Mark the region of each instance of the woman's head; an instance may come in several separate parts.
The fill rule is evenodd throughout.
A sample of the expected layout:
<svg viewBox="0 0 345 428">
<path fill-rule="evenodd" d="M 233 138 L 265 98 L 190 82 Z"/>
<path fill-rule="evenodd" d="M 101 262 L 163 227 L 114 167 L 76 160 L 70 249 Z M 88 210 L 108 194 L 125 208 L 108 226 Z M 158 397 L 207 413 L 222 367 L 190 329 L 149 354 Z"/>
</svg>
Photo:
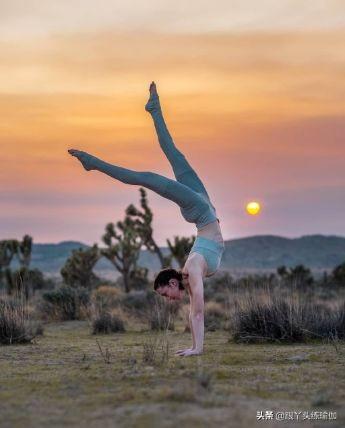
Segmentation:
<svg viewBox="0 0 345 428">
<path fill-rule="evenodd" d="M 183 296 L 185 289 L 182 282 L 182 273 L 176 270 L 171 268 L 167 268 L 160 271 L 155 279 L 154 284 L 154 290 L 162 296 L 167 298 L 170 300 L 180 300 Z"/>
</svg>

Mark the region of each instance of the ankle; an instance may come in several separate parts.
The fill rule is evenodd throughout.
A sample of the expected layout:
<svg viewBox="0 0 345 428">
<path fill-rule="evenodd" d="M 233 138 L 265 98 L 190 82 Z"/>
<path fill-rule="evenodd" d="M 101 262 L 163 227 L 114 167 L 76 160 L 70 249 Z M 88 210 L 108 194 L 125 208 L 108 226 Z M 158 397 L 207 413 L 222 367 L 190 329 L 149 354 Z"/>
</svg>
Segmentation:
<svg viewBox="0 0 345 428">
<path fill-rule="evenodd" d="M 145 110 L 152 114 L 153 113 L 160 112 L 161 110 L 160 102 L 159 100 L 159 96 L 155 94 L 155 95 L 150 96 L 150 98 L 145 106 Z"/>
</svg>

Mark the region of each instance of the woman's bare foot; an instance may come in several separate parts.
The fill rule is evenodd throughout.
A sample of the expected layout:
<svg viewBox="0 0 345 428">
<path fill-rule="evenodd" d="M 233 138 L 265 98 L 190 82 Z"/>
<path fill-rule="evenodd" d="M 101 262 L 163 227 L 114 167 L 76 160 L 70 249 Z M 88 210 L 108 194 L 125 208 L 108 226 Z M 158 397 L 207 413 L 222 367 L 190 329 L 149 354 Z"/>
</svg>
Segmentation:
<svg viewBox="0 0 345 428">
<path fill-rule="evenodd" d="M 89 171 L 92 170 L 96 169 L 93 161 L 94 157 L 86 152 L 77 150 L 75 149 L 69 149 L 68 152 L 73 156 L 77 158 L 82 164 L 85 170 Z"/>
<path fill-rule="evenodd" d="M 158 93 L 157 91 L 156 84 L 152 81 L 149 88 L 150 96 L 148 101 L 146 105 L 145 106 L 145 110 L 151 113 L 160 110 L 160 106 Z"/>
</svg>

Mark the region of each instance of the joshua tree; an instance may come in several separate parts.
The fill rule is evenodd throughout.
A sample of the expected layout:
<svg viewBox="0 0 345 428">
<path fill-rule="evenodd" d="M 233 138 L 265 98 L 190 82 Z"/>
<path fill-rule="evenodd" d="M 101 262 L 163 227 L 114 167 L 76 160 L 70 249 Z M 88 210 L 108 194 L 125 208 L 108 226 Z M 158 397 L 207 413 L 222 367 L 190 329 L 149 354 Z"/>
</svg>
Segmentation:
<svg viewBox="0 0 345 428">
<path fill-rule="evenodd" d="M 96 243 L 90 248 L 84 249 L 80 248 L 72 251 L 72 255 L 68 258 L 65 264 L 61 270 L 61 274 L 66 284 L 72 287 L 82 287 L 91 288 L 94 281 L 97 277 L 93 272 L 93 268 L 99 259 L 101 254 Z"/>
<path fill-rule="evenodd" d="M 336 283 L 336 284 L 345 286 L 345 262 L 335 267 L 332 273 L 333 278 Z"/>
<path fill-rule="evenodd" d="M 32 237 L 28 235 L 25 235 L 22 241 L 18 243 L 17 254 L 20 263 L 22 267 L 28 268 L 30 264 L 31 260 L 32 248 Z"/>
<path fill-rule="evenodd" d="M 183 267 L 186 261 L 186 259 L 193 245 L 195 238 L 194 236 L 190 237 L 191 238 L 185 237 L 174 236 L 174 243 L 172 243 L 168 238 L 167 240 L 168 246 L 173 256 L 176 260 L 181 268 Z"/>
<path fill-rule="evenodd" d="M 305 285 L 310 285 L 314 283 L 314 279 L 311 272 L 309 268 L 307 268 L 303 265 L 298 265 L 293 268 L 288 269 L 284 266 L 278 267 L 277 272 L 278 274 L 283 280 L 296 283 L 298 285 L 307 286 Z"/>
<path fill-rule="evenodd" d="M 30 295 L 34 294 L 36 290 L 44 288 L 47 283 L 41 271 L 37 269 L 29 269 L 26 267 L 20 267 L 18 270 L 12 271 L 8 268 L 5 271 L 6 278 L 7 282 L 7 294 L 12 295 L 19 296 L 28 299 Z"/>
<path fill-rule="evenodd" d="M 3 240 L 1 241 L 0 242 L 0 286 L 1 284 L 3 275 L 3 271 L 4 269 L 8 270 L 14 255 L 17 254 L 18 242 L 17 240 Z"/>
<path fill-rule="evenodd" d="M 137 263 L 142 245 L 142 239 L 138 232 L 138 229 L 135 221 L 128 215 L 126 215 L 124 221 L 118 221 L 115 226 L 113 222 L 106 225 L 106 233 L 101 237 L 107 248 L 101 249 L 101 254 L 107 258 L 123 276 L 123 280 L 125 291 L 129 293 L 131 286 L 131 273 L 137 269 Z"/>
<path fill-rule="evenodd" d="M 155 253 L 158 257 L 160 261 L 162 268 L 169 266 L 171 262 L 171 256 L 164 256 L 160 248 L 154 239 L 153 234 L 153 230 L 152 225 L 153 215 L 152 211 L 148 205 L 147 197 L 146 196 L 146 192 L 144 188 L 140 188 L 139 191 L 141 196 L 140 203 L 142 210 L 137 209 L 133 204 L 129 205 L 125 213 L 132 218 L 137 231 L 141 238 L 143 244 L 151 253 Z"/>
</svg>

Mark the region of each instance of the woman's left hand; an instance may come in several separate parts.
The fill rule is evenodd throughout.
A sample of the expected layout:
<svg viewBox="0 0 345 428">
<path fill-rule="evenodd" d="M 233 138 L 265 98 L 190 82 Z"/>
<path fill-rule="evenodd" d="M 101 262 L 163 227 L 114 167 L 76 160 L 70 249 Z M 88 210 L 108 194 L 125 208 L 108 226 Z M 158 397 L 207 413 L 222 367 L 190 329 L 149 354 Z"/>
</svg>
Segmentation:
<svg viewBox="0 0 345 428">
<path fill-rule="evenodd" d="M 180 356 L 188 356 L 201 355 L 202 353 L 203 352 L 195 349 L 185 349 L 187 350 L 182 350 L 176 354 Z"/>
</svg>

